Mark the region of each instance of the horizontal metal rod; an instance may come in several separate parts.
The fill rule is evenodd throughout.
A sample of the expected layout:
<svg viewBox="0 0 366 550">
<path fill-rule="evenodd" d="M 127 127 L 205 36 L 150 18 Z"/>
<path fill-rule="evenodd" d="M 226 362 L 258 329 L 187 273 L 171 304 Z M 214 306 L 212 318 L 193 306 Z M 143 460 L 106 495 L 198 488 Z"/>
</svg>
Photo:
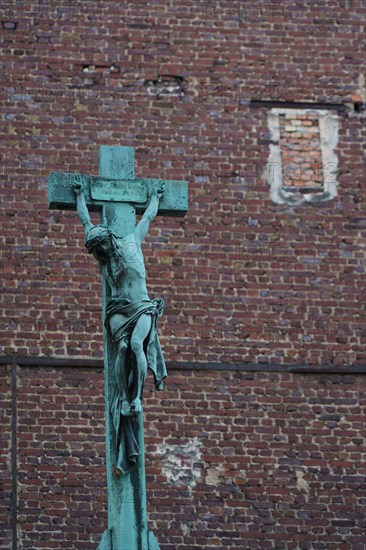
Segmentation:
<svg viewBox="0 0 366 550">
<path fill-rule="evenodd" d="M 334 110 L 343 111 L 347 109 L 346 105 L 342 103 L 311 102 L 279 101 L 281 100 L 251 100 L 247 103 L 252 107 L 266 107 L 294 109 L 319 109 Z"/>
<path fill-rule="evenodd" d="M 190 362 L 168 361 L 167 366 L 168 370 L 228 371 L 259 372 L 285 372 L 304 374 L 327 374 L 331 375 L 338 374 L 366 374 L 366 365 L 335 366 L 331 365 L 312 366 L 295 364 L 291 365 L 264 363 L 230 363 L 208 362 Z M 0 356 L 0 364 L 10 365 L 14 362 L 17 366 L 40 367 L 89 368 L 98 368 L 103 369 L 103 360 L 86 358 L 38 357 Z"/>
</svg>

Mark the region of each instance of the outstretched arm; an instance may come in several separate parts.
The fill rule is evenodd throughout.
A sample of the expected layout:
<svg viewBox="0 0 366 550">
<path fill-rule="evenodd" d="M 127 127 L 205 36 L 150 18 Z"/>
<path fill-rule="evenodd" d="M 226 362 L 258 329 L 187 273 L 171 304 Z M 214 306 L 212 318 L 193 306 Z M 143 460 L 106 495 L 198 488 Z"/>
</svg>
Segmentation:
<svg viewBox="0 0 366 550">
<path fill-rule="evenodd" d="M 154 187 L 151 197 L 149 205 L 135 229 L 135 235 L 138 242 L 142 243 L 146 236 L 147 235 L 150 223 L 155 217 L 158 211 L 159 201 L 163 194 L 165 187 L 163 183 Z"/>
<path fill-rule="evenodd" d="M 75 193 L 77 197 L 77 210 L 78 216 L 82 223 L 83 223 L 85 236 L 89 230 L 93 227 L 90 217 L 88 209 L 86 205 L 82 180 L 81 176 L 77 175 L 74 180 L 73 187 Z"/>
</svg>

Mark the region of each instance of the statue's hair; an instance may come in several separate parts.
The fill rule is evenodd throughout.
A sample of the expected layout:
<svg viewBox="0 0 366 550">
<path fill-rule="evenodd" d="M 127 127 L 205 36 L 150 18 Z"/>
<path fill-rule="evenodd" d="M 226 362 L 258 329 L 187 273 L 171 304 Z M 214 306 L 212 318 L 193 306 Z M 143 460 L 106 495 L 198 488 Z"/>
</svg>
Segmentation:
<svg viewBox="0 0 366 550">
<path fill-rule="evenodd" d="M 85 245 L 89 253 L 91 254 L 99 243 L 105 242 L 109 240 L 113 237 L 113 232 L 108 226 L 103 224 L 98 224 L 100 225 L 94 226 L 90 229 L 86 235 L 85 240 Z"/>
</svg>

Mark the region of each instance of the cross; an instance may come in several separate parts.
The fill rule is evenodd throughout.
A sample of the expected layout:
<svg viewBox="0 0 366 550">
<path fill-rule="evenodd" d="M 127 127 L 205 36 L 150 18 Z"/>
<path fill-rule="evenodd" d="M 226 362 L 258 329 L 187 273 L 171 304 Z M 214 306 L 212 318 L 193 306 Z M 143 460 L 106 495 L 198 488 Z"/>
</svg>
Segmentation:
<svg viewBox="0 0 366 550">
<path fill-rule="evenodd" d="M 121 239 L 134 232 L 136 225 L 136 214 L 143 214 L 149 206 L 149 198 L 157 186 L 164 184 L 165 189 L 158 206 L 158 215 L 184 216 L 188 207 L 188 182 L 182 181 L 139 178 L 134 177 L 134 151 L 133 147 L 101 146 L 99 152 L 99 176 L 83 175 L 68 173 L 52 172 L 49 177 L 49 209 L 76 210 L 77 206 L 75 191 L 73 185 L 77 177 L 82 183 L 86 205 L 90 211 L 100 211 L 102 223 L 109 226 L 113 233 Z M 112 341 L 111 335 L 103 323 L 106 427 L 106 449 L 108 496 L 108 527 L 103 535 L 97 550 L 159 550 L 159 546 L 152 532 L 148 531 L 147 521 L 146 490 L 144 455 L 143 411 L 133 415 L 129 421 L 133 423 L 140 453 L 135 467 L 123 475 L 116 475 L 115 467 L 117 463 L 118 452 L 111 408 L 117 383 L 115 368 L 116 346 Z M 106 317 L 106 310 L 111 294 L 111 288 L 103 276 L 103 321 Z"/>
</svg>

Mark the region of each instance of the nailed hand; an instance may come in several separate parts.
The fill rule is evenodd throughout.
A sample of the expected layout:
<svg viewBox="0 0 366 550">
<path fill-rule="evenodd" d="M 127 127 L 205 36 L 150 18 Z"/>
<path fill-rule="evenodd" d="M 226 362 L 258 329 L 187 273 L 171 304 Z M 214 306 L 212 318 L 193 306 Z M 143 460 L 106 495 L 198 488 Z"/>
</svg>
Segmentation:
<svg viewBox="0 0 366 550">
<path fill-rule="evenodd" d="M 84 187 L 81 174 L 76 174 L 73 183 L 73 188 L 76 195 L 83 193 L 84 189 Z"/>
<path fill-rule="evenodd" d="M 153 194 L 156 194 L 160 199 L 165 190 L 165 184 L 163 183 L 156 183 L 153 190 Z"/>
</svg>

